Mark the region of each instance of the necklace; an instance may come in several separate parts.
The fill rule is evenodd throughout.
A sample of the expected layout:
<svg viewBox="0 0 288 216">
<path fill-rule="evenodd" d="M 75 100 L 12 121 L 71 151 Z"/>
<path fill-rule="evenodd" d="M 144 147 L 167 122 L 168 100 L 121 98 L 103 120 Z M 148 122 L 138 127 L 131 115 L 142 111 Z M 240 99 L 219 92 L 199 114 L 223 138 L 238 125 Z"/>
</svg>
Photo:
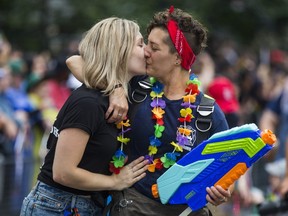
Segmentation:
<svg viewBox="0 0 288 216">
<path fill-rule="evenodd" d="M 192 149 L 188 146 L 193 146 L 195 140 L 192 139 L 191 135 L 194 131 L 188 127 L 187 122 L 191 122 L 192 118 L 195 118 L 192 114 L 192 109 L 196 107 L 193 103 L 195 103 L 199 90 L 200 82 L 196 75 L 192 74 L 186 84 L 187 85 L 185 91 L 186 93 L 183 97 L 182 109 L 180 109 L 180 116 L 178 119 L 178 121 L 183 124 L 177 128 L 176 135 L 176 142 L 172 141 L 170 144 L 174 147 L 174 151 L 165 153 L 162 157 L 154 159 L 154 155 L 157 154 L 158 149 L 162 144 L 160 139 L 165 129 L 163 117 L 164 117 L 166 104 L 162 97 L 164 93 L 163 91 L 164 85 L 151 76 L 150 82 L 153 86 L 150 95 L 152 100 L 151 104 L 152 119 L 156 120 L 155 121 L 154 130 L 154 134 L 149 138 L 150 144 L 148 147 L 148 154 L 144 157 L 149 160 L 150 164 L 148 170 L 151 172 L 155 172 L 155 169 L 169 168 L 171 166 L 176 162 L 177 158 L 181 154 L 178 152 L 183 152 L 183 149 L 189 150 Z M 124 166 L 126 157 L 127 157 L 123 150 L 124 144 L 127 145 L 131 138 L 124 137 L 125 133 L 132 129 L 128 127 L 130 127 L 129 119 L 126 119 L 115 125 L 121 131 L 117 137 L 117 141 L 121 144 L 119 149 L 115 153 L 109 165 L 109 170 L 115 174 L 119 174 L 122 167 Z"/>
<path fill-rule="evenodd" d="M 127 144 L 130 140 L 131 139 L 124 136 L 126 132 L 127 132 L 132 129 L 128 127 L 130 126 L 129 119 L 125 118 L 127 119 L 121 121 L 120 123 L 116 124 L 116 126 L 120 131 L 120 132 L 117 137 L 117 141 L 120 142 L 120 148 L 117 150 L 112 158 L 112 160 L 109 165 L 109 171 L 115 173 L 115 174 L 119 174 L 122 167 L 124 166 L 126 157 L 127 157 L 123 150 L 124 144 L 127 145 Z"/>
<path fill-rule="evenodd" d="M 164 93 L 163 90 L 164 86 L 158 81 L 152 77 L 150 81 L 152 85 L 152 90 L 150 94 L 152 100 L 151 104 L 152 119 L 156 120 L 155 121 L 154 130 L 154 134 L 149 138 L 150 144 L 148 147 L 148 154 L 144 157 L 149 160 L 150 164 L 148 170 L 151 172 L 155 172 L 155 169 L 169 168 L 171 166 L 176 162 L 178 156 L 180 156 L 180 152 L 183 152 L 183 149 L 190 150 L 193 145 L 195 141 L 191 136 L 193 132 L 195 132 L 192 128 L 188 127 L 187 122 L 191 122 L 192 118 L 195 118 L 192 114 L 192 109 L 196 107 L 196 106 L 192 104 L 196 102 L 196 97 L 199 93 L 199 87 L 201 83 L 193 73 L 186 84 L 185 94 L 183 97 L 183 102 L 180 106 L 184 107 L 180 109 L 180 116 L 178 119 L 181 125 L 177 128 L 176 133 L 176 142 L 172 141 L 170 144 L 174 147 L 174 151 L 165 153 L 162 157 L 158 158 L 154 158 L 158 151 L 158 149 L 163 144 L 160 140 L 165 129 L 164 122 L 164 118 L 166 104 L 162 97 Z"/>
</svg>

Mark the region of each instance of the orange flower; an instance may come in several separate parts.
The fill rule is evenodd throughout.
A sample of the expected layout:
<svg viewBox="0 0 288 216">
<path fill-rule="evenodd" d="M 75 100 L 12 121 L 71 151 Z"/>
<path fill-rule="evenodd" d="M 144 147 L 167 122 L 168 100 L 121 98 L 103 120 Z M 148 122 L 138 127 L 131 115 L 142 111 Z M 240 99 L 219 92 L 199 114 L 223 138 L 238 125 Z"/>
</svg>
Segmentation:
<svg viewBox="0 0 288 216">
<path fill-rule="evenodd" d="M 157 119 L 159 119 L 163 118 L 163 115 L 165 112 L 162 108 L 158 107 L 154 107 L 152 111 L 152 112 Z"/>
<path fill-rule="evenodd" d="M 125 120 L 127 121 L 124 120 L 116 124 L 116 127 L 119 129 L 121 129 L 123 125 L 125 127 L 129 127 L 130 126 L 129 119 Z"/>
<path fill-rule="evenodd" d="M 193 94 L 192 95 L 190 94 L 183 96 L 183 101 L 185 102 L 194 103 L 196 100 L 197 93 Z"/>
<path fill-rule="evenodd" d="M 151 172 L 155 172 L 155 164 L 152 164 L 148 165 L 148 171 Z"/>
<path fill-rule="evenodd" d="M 178 128 L 178 131 L 182 134 L 186 135 L 187 136 L 191 134 L 192 130 L 190 130 L 186 128 Z"/>
</svg>

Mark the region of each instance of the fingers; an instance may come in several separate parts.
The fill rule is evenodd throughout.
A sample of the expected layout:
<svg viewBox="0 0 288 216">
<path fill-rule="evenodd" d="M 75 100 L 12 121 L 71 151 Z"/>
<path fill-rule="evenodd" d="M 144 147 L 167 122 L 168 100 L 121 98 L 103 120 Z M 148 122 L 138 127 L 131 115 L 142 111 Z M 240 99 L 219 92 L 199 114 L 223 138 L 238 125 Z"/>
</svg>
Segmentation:
<svg viewBox="0 0 288 216">
<path fill-rule="evenodd" d="M 136 183 L 137 180 L 138 181 L 146 175 L 145 172 L 148 168 L 148 160 L 144 160 L 144 157 L 142 156 L 132 162 L 128 165 L 127 165 L 132 172 L 133 173 L 133 177 Z"/>
<path fill-rule="evenodd" d="M 122 168 L 119 174 L 117 174 L 113 173 L 112 177 L 113 177 L 115 184 L 114 190 L 122 190 L 125 188 L 131 187 L 134 184 L 146 176 L 146 173 L 145 173 L 148 168 L 148 165 L 149 161 L 144 159 L 146 158 L 143 156 L 141 156 L 127 165 Z"/>
<path fill-rule="evenodd" d="M 125 119 L 126 119 L 127 114 L 128 110 L 128 102 L 126 96 L 125 96 L 123 88 L 116 88 L 109 96 L 109 105 L 108 109 L 105 114 L 105 118 L 106 118 L 108 123 L 120 122 L 121 121 Z"/>
<path fill-rule="evenodd" d="M 148 164 L 148 160 L 145 160 L 144 156 L 142 156 L 138 158 L 133 161 L 129 164 L 127 166 L 131 169 L 133 169 L 133 171 L 137 171 L 137 170 L 142 168 L 144 166 Z"/>
<path fill-rule="evenodd" d="M 109 106 L 105 114 L 105 119 L 108 119 L 112 113 L 114 108 L 113 108 L 112 104 L 109 104 Z"/>
<path fill-rule="evenodd" d="M 227 198 L 230 198 L 231 197 L 231 193 L 229 189 L 226 190 L 221 187 L 222 186 L 216 185 L 216 189 L 217 189 L 219 193 L 222 193 L 220 194 Z"/>
<path fill-rule="evenodd" d="M 133 184 L 144 178 L 146 175 L 146 173 L 144 172 L 142 173 L 140 174 L 142 175 L 139 175 L 135 176 L 133 180 Z"/>
<path fill-rule="evenodd" d="M 134 174 L 134 176 L 136 176 L 140 175 L 145 172 L 148 168 L 148 160 L 145 160 L 138 164 L 133 167 L 132 170 Z"/>
<path fill-rule="evenodd" d="M 212 186 L 211 188 L 207 187 L 206 190 L 208 194 L 206 196 L 207 201 L 216 206 L 223 203 L 228 201 L 228 197 L 229 199 L 231 196 L 231 192 L 229 190 L 225 190 L 220 186 L 217 185 L 216 187 Z"/>
<path fill-rule="evenodd" d="M 146 175 L 145 171 L 148 169 L 148 160 L 145 160 L 143 156 L 142 156 L 132 162 L 121 169 L 120 174 L 118 175 L 114 175 L 114 177 L 118 178 L 117 189 L 120 190 L 124 189 L 125 188 L 130 187 L 138 181 L 145 177 Z"/>
<path fill-rule="evenodd" d="M 128 108 L 120 107 L 119 106 L 114 104 L 110 104 L 108 109 L 105 114 L 105 118 L 106 118 L 108 123 L 110 123 L 119 122 L 126 119 Z"/>
</svg>

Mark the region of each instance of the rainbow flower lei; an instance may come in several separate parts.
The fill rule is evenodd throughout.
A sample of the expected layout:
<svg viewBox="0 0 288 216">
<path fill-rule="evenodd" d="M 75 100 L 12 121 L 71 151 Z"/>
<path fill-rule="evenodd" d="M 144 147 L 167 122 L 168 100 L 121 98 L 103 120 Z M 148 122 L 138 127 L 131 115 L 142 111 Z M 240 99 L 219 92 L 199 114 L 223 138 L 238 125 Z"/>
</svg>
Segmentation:
<svg viewBox="0 0 288 216">
<path fill-rule="evenodd" d="M 178 120 L 182 125 L 179 126 L 176 133 L 176 142 L 172 141 L 170 144 L 174 147 L 174 151 L 165 153 L 161 158 L 154 159 L 153 156 L 157 153 L 158 149 L 162 144 L 160 139 L 165 129 L 163 116 L 164 118 L 166 104 L 162 97 L 164 93 L 163 90 L 164 86 L 154 78 L 151 76 L 150 81 L 152 85 L 152 90 L 150 94 L 152 101 L 150 105 L 152 108 L 152 117 L 155 121 L 154 130 L 154 134 L 149 138 L 150 144 L 148 148 L 148 154 L 144 157 L 150 161 L 150 164 L 148 170 L 151 172 L 155 172 L 155 169 L 169 168 L 171 166 L 176 162 L 177 158 L 181 154 L 178 152 L 183 152 L 183 149 L 187 149 L 186 146 L 188 146 L 191 138 L 192 130 L 187 127 L 187 122 L 191 122 L 192 118 L 195 118 L 192 114 L 192 108 L 197 107 L 192 103 L 195 103 L 197 95 L 199 94 L 199 87 L 201 83 L 198 79 L 196 75 L 192 74 L 188 80 L 186 90 L 185 88 L 186 95 L 183 96 L 183 102 L 181 105 L 180 116 Z"/>
<path fill-rule="evenodd" d="M 124 166 L 126 157 L 127 157 L 123 150 L 124 144 L 127 145 L 127 144 L 130 140 L 130 138 L 125 137 L 124 134 L 130 130 L 131 130 L 130 126 L 129 119 L 124 119 L 126 120 L 122 120 L 120 123 L 116 124 L 116 127 L 121 130 L 118 136 L 117 137 L 117 142 L 118 140 L 121 144 L 119 149 L 117 150 L 112 158 L 112 160 L 109 165 L 109 169 L 111 173 L 112 172 L 116 174 L 119 174 L 122 167 Z"/>
</svg>

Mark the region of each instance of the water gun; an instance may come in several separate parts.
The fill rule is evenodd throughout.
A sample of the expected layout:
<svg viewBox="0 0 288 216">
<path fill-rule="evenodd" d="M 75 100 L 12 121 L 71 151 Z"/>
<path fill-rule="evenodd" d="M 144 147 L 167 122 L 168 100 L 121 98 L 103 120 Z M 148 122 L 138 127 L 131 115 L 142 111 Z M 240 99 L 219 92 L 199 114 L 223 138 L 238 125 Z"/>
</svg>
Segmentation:
<svg viewBox="0 0 288 216">
<path fill-rule="evenodd" d="M 207 140 L 204 141 L 179 160 L 157 179 L 157 184 L 152 186 L 152 193 L 155 198 L 160 198 L 162 204 L 187 204 L 190 208 L 190 212 L 195 211 L 203 207 L 207 204 L 206 195 L 206 187 L 219 185 L 226 189 L 236 181 L 242 175 L 259 159 L 272 149 L 276 140 L 276 136 L 269 130 L 260 131 L 255 124 L 245 124 L 245 125 L 233 128 L 229 130 L 217 133 L 212 136 Z"/>
</svg>

